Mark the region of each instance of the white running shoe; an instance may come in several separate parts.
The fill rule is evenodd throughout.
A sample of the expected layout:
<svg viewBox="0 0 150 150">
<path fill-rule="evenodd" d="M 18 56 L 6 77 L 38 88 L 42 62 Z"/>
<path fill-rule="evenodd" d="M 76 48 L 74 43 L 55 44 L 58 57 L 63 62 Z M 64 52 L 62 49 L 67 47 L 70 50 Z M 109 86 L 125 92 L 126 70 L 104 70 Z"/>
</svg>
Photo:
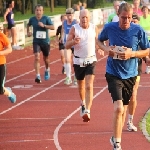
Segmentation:
<svg viewBox="0 0 150 150">
<path fill-rule="evenodd" d="M 89 113 L 86 111 L 85 110 L 82 116 L 83 120 L 83 122 L 89 122 L 90 120 L 90 113 Z"/>
<path fill-rule="evenodd" d="M 117 143 L 114 142 L 114 138 L 113 135 L 110 139 L 110 142 L 113 147 L 113 150 L 122 150 L 120 143 L 115 142 Z"/>
<path fill-rule="evenodd" d="M 150 66 L 147 66 L 146 69 L 145 73 L 148 74 L 150 74 Z"/>
<path fill-rule="evenodd" d="M 23 47 L 15 45 L 13 45 L 12 48 L 14 50 L 22 50 L 23 48 Z"/>
<path fill-rule="evenodd" d="M 137 131 L 137 127 L 134 126 L 132 122 L 128 122 L 127 125 L 127 130 L 131 132 L 136 132 Z"/>
<path fill-rule="evenodd" d="M 69 77 L 66 77 L 64 84 L 69 85 L 73 82 L 72 81 Z"/>
</svg>

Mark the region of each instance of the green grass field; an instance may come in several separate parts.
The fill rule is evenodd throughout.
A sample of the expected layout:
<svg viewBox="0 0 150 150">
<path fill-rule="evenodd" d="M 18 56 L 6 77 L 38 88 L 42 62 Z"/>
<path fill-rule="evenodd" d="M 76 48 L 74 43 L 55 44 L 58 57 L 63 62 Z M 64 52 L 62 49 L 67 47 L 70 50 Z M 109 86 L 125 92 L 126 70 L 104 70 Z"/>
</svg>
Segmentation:
<svg viewBox="0 0 150 150">
<path fill-rule="evenodd" d="M 146 120 L 146 129 L 150 137 L 150 113 L 149 113 Z"/>
</svg>

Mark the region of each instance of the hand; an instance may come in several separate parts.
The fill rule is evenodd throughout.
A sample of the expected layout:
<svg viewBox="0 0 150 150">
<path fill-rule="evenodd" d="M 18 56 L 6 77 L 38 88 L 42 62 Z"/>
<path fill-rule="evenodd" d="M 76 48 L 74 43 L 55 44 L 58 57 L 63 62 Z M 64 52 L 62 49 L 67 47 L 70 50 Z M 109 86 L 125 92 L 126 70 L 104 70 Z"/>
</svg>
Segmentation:
<svg viewBox="0 0 150 150">
<path fill-rule="evenodd" d="M 30 33 L 29 31 L 27 34 L 28 37 L 31 37 L 32 35 L 31 31 Z"/>
<path fill-rule="evenodd" d="M 81 40 L 81 38 L 77 36 L 77 37 L 74 38 L 74 45 L 77 44 L 79 44 Z"/>
<path fill-rule="evenodd" d="M 104 56 L 104 51 L 100 49 L 97 50 L 100 55 Z"/>
<path fill-rule="evenodd" d="M 44 28 L 45 25 L 41 22 L 38 22 L 38 24 L 39 26 Z"/>
<path fill-rule="evenodd" d="M 127 47 L 122 47 L 122 49 L 123 49 L 122 51 L 117 51 L 116 54 L 119 56 L 120 59 L 122 59 L 122 60 L 127 60 L 127 59 L 130 59 L 132 55 L 132 51 L 131 48 L 127 48 Z M 125 50 L 123 51 L 123 50 Z"/>
</svg>

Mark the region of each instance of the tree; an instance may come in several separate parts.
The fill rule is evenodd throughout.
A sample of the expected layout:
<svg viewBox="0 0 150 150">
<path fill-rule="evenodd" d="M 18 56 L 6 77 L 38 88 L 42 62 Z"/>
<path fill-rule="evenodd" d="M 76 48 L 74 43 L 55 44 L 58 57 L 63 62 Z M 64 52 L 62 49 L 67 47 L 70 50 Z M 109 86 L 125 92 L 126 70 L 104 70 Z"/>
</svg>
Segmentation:
<svg viewBox="0 0 150 150">
<path fill-rule="evenodd" d="M 50 11 L 53 12 L 54 12 L 54 0 L 50 0 Z"/>
<path fill-rule="evenodd" d="M 36 13 L 35 12 L 35 7 L 37 4 L 37 0 L 32 0 L 32 14 Z"/>
<path fill-rule="evenodd" d="M 71 0 L 67 0 L 67 5 L 66 6 L 67 8 L 71 8 Z"/>
</svg>

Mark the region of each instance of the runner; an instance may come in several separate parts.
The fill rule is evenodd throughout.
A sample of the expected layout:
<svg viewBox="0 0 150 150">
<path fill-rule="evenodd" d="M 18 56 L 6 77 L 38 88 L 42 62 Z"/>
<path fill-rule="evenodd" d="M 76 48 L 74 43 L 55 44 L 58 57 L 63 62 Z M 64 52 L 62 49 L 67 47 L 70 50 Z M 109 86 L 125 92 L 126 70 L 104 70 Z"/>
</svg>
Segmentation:
<svg viewBox="0 0 150 150">
<path fill-rule="evenodd" d="M 43 16 L 43 6 L 39 4 L 35 6 L 35 16 L 30 18 L 29 21 L 29 23 L 27 25 L 27 34 L 29 37 L 32 36 L 32 33 L 30 32 L 30 28 L 31 24 L 33 27 L 33 50 L 35 57 L 34 62 L 34 66 L 36 74 L 35 82 L 40 83 L 41 83 L 40 68 L 40 52 L 41 50 L 43 54 L 43 58 L 45 65 L 45 74 L 44 76 L 45 80 L 49 80 L 50 76 L 49 58 L 50 48 L 50 41 L 48 33 L 48 29 L 54 30 L 54 27 L 52 22 L 50 18 L 46 16 Z"/>
<path fill-rule="evenodd" d="M 62 74 L 66 74 L 65 69 L 65 63 L 64 50 L 64 45 L 62 41 L 61 42 L 61 37 L 62 25 L 61 25 L 57 28 L 56 35 L 56 42 L 60 43 L 59 44 L 59 48 L 61 57 L 61 61 L 63 66 L 62 67 Z M 67 19 L 66 15 L 61 15 L 61 20 L 63 24 L 63 21 Z"/>
<path fill-rule="evenodd" d="M 113 135 L 110 140 L 111 143 L 113 147 L 113 150 L 121 150 L 121 142 L 122 130 L 125 120 L 126 112 L 132 93 L 138 73 L 137 67 L 138 59 L 136 58 L 142 58 L 149 55 L 149 43 L 147 35 L 141 27 L 135 24 L 132 24 L 131 22 L 133 11 L 132 5 L 127 3 L 122 3 L 124 4 L 121 4 L 118 11 L 119 21 L 120 22 L 114 22 L 106 24 L 103 29 L 98 38 L 99 39 L 98 43 L 101 49 L 107 52 L 109 56 L 107 60 L 106 73 L 105 77 L 108 84 L 108 89 L 111 95 L 113 102 L 114 107 L 113 126 Z M 106 46 L 104 45 L 104 41 L 108 40 L 109 39 L 110 46 Z M 138 50 L 138 47 L 142 48 L 140 49 L 142 50 Z"/>
<path fill-rule="evenodd" d="M 11 44 L 10 43 L 5 35 L 5 33 L 4 35 L 1 31 L 4 29 L 0 28 L 0 94 L 2 95 L 6 95 L 11 102 L 14 103 L 16 102 L 16 95 L 12 92 L 11 88 L 7 87 L 8 88 L 4 87 L 6 76 L 6 58 L 5 56 L 12 52 Z"/>
<path fill-rule="evenodd" d="M 90 14 L 88 10 L 86 9 L 84 9 L 80 11 L 80 23 L 78 24 L 73 25 L 73 26 L 70 30 L 67 40 L 66 45 L 66 49 L 70 49 L 73 45 L 74 47 L 74 52 L 73 63 L 75 75 L 77 79 L 78 85 L 78 89 L 81 100 L 81 107 L 80 114 L 83 119 L 84 122 L 89 122 L 90 120 L 90 111 L 93 99 L 93 85 L 95 74 L 95 67 L 97 59 L 96 60 L 95 45 L 95 39 L 97 36 L 97 29 L 95 25 L 90 23 Z"/>
<path fill-rule="evenodd" d="M 75 24 L 78 22 L 74 19 L 73 20 L 74 14 L 74 10 L 72 8 L 68 8 L 66 11 L 67 20 L 64 21 L 62 25 L 62 39 L 60 40 L 64 41 L 64 45 L 65 44 L 69 33 L 70 28 Z M 64 84 L 69 85 L 72 83 L 71 74 L 71 57 L 73 53 L 73 47 L 69 48 L 71 49 L 65 49 L 65 64 L 66 78 Z M 74 84 L 77 84 L 76 78 L 74 78 Z"/>
<path fill-rule="evenodd" d="M 143 16 L 140 17 L 140 23 L 139 23 L 142 28 L 143 26 L 143 28 L 147 34 L 148 36 L 149 42 L 150 40 L 150 17 L 149 10 L 147 6 L 143 6 L 141 10 L 142 10 Z M 145 73 L 148 74 L 150 73 L 150 67 L 148 64 L 146 67 Z"/>
<path fill-rule="evenodd" d="M 132 96 L 131 96 L 128 108 L 129 114 L 128 114 L 127 129 L 129 131 L 137 131 L 137 127 L 136 126 L 135 127 L 133 123 L 133 119 L 135 112 L 135 111 L 137 104 L 137 92 L 139 85 L 140 80 L 140 76 L 142 72 L 142 60 L 140 57 L 138 60 L 138 73 L 137 77 L 133 90 Z M 132 21 L 130 21 L 136 24 L 139 24 L 139 21 L 140 19 L 138 15 L 134 13 L 132 16 Z"/>
<path fill-rule="evenodd" d="M 14 14 L 12 10 L 14 7 L 14 2 L 13 0 L 9 0 L 7 3 L 8 6 L 7 7 L 6 11 L 4 15 L 4 23 L 7 23 L 8 25 L 8 27 L 9 35 L 7 36 L 12 37 L 12 49 L 15 50 L 20 50 L 23 48 L 17 45 L 17 32 L 14 21 Z"/>
</svg>

